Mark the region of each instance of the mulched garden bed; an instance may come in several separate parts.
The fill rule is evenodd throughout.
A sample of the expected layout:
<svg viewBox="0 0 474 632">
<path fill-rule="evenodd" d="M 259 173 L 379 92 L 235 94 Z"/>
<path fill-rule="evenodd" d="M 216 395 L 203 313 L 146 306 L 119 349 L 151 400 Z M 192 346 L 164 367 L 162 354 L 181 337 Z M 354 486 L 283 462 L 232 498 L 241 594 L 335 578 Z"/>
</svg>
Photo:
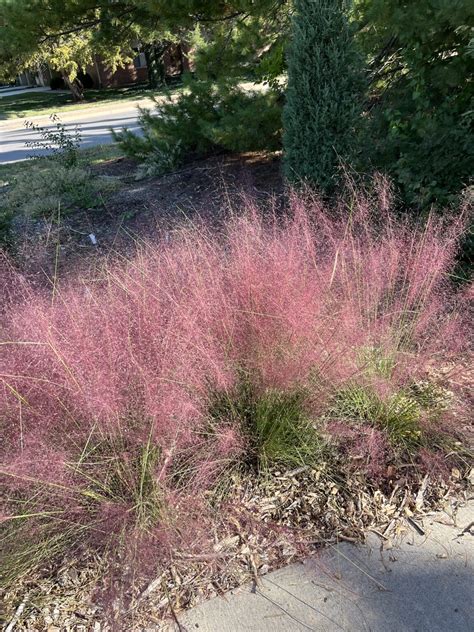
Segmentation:
<svg viewBox="0 0 474 632">
<path fill-rule="evenodd" d="M 369 531 L 377 534 L 383 547 L 391 547 L 398 537 L 409 529 L 419 530 L 418 519 L 449 504 L 453 517 L 457 506 L 468 498 L 473 481 L 469 463 L 461 461 L 442 479 L 432 474 L 418 474 L 411 464 L 397 468 L 389 465 L 377 484 L 369 484 L 356 468 L 322 462 L 316 467 L 302 467 L 287 471 L 273 469 L 261 478 L 235 474 L 219 502 L 212 498 L 215 513 L 212 551 L 197 556 L 188 550 L 174 550 L 170 559 L 159 568 L 148 583 L 122 580 L 133 570 L 87 551 L 78 552 L 74 558 L 55 560 L 32 576 L 26 577 L 3 596 L 3 610 L 0 615 L 8 630 L 97 632 L 115 629 L 131 631 L 175 629 L 179 613 L 205 599 L 221 594 L 278 568 L 317 553 L 319 549 L 343 541 L 362 542 Z M 257 199 L 280 198 L 284 195 L 279 154 L 222 155 L 189 162 L 171 175 L 135 182 L 133 161 L 119 159 L 94 167 L 98 175 L 118 178 L 127 185 L 114 193 L 97 209 L 75 211 L 64 217 L 59 226 L 37 221 L 21 228 L 22 236 L 17 245 L 17 260 L 24 274 L 40 283 L 87 271 L 107 256 L 130 256 L 138 244 L 171 230 L 185 218 L 201 217 L 220 223 L 222 208 L 228 208 L 231 198 L 237 206 L 241 195 L 248 194 Z M 465 382 L 466 398 L 470 384 Z M 472 427 L 465 430 L 473 436 Z"/>
<path fill-rule="evenodd" d="M 167 564 L 157 570 L 156 577 L 146 585 L 133 583 L 125 592 L 121 580 L 127 569 L 111 567 L 105 557 L 101 559 L 85 551 L 81 557 L 63 560 L 59 567 L 45 568 L 34 577 L 28 577 L 3 597 L 5 623 L 17 621 L 14 629 L 31 632 L 75 632 L 121 630 L 177 630 L 176 622 L 180 612 L 250 581 L 258 584 L 260 575 L 317 554 L 319 549 L 345 541 L 361 543 L 369 531 L 379 536 L 381 547 L 391 548 L 402 535 L 412 529 L 422 533 L 419 519 L 447 507 L 454 522 L 457 508 L 467 499 L 474 480 L 472 471 L 455 468 L 444 482 L 425 475 L 421 480 L 409 479 L 401 472 L 378 489 L 368 485 L 358 473 L 346 478 L 323 463 L 318 469 L 301 467 L 287 472 L 274 470 L 258 481 L 238 477 L 232 482 L 217 516 L 212 554 L 199 555 L 177 550 Z M 112 602 L 104 603 L 104 594 L 96 592 L 104 578 L 116 577 Z"/>
<path fill-rule="evenodd" d="M 49 283 L 53 277 L 62 277 L 88 270 L 104 257 L 117 253 L 130 256 L 142 240 L 151 240 L 172 229 L 186 218 L 192 221 L 198 217 L 216 222 L 221 221 L 222 208 L 228 208 L 230 199 L 239 200 L 244 194 L 262 200 L 283 195 L 284 187 L 281 172 L 281 155 L 277 152 L 272 154 L 261 153 L 239 154 L 220 154 L 205 158 L 189 159 L 183 167 L 168 175 L 139 181 L 135 180 L 136 164 L 133 160 L 118 158 L 92 167 L 92 172 L 99 176 L 115 179 L 123 185 L 97 208 L 70 210 L 62 216 L 60 224 L 40 219 L 22 220 L 14 224 L 14 247 L 16 264 L 29 278 L 41 283 Z"/>
</svg>

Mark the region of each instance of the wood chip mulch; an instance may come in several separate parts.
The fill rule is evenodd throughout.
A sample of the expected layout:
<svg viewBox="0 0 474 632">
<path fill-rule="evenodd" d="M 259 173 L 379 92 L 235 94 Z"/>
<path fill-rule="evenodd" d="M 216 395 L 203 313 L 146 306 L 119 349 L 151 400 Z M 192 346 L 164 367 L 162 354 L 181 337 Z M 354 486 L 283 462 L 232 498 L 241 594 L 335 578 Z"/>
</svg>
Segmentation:
<svg viewBox="0 0 474 632">
<path fill-rule="evenodd" d="M 349 478 L 336 477 L 324 464 L 316 469 L 304 467 L 287 472 L 275 470 L 259 480 L 235 478 L 225 501 L 225 512 L 221 505 L 215 530 L 213 552 L 198 556 L 182 551 L 176 551 L 170 564 L 160 569 L 153 581 L 146 585 L 135 586 L 125 608 L 119 603 L 115 604 L 115 614 L 104 610 L 95 599 L 97 586 L 109 570 L 107 561 L 86 553 L 80 558 L 65 561 L 59 569 L 25 579 L 3 596 L 3 612 L 0 616 L 5 632 L 21 631 L 36 632 L 104 632 L 117 629 L 133 632 L 177 630 L 178 612 L 251 581 L 258 583 L 259 577 L 273 570 L 308 557 L 324 546 L 342 541 L 362 542 L 369 531 L 378 534 L 382 546 L 389 547 L 408 529 L 416 528 L 418 519 L 443 507 L 454 521 L 456 510 L 465 500 L 474 481 L 473 470 L 464 472 L 454 468 L 448 481 L 432 481 L 427 475 L 419 482 L 393 481 L 384 491 L 368 486 L 362 477 L 355 474 Z"/>
</svg>

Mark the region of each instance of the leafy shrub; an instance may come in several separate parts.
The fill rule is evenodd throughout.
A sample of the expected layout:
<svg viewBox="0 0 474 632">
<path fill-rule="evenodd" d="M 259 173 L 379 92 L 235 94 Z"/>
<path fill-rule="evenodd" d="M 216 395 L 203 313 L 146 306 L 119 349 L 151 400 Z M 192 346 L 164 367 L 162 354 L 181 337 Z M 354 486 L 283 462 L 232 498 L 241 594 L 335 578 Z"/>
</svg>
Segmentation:
<svg viewBox="0 0 474 632">
<path fill-rule="evenodd" d="M 223 149 L 235 151 L 248 151 L 266 149 L 276 149 L 280 146 L 281 123 L 281 112 L 276 93 L 269 92 L 265 93 L 245 91 L 235 86 L 188 78 L 182 95 L 177 98 L 170 96 L 165 103 L 156 101 L 155 111 L 141 110 L 140 122 L 144 136 L 139 136 L 127 130 L 120 132 L 113 132 L 114 138 L 128 155 L 143 161 L 153 160 L 153 155 L 164 156 L 171 154 L 173 165 L 178 152 L 183 156 L 189 153 L 204 154 L 215 149 Z"/>
<path fill-rule="evenodd" d="M 472 177 L 473 147 L 473 96 L 471 84 L 472 66 L 472 34 L 471 30 L 472 8 L 469 0 L 441 0 L 435 3 L 431 0 L 420 0 L 416 3 L 407 3 L 401 11 L 399 0 L 385 0 L 379 3 L 368 0 L 358 0 L 355 4 L 357 17 L 361 26 L 358 38 L 372 65 L 371 106 L 369 113 L 369 135 L 364 154 L 370 156 L 375 167 L 387 173 L 397 182 L 404 202 L 417 208 L 428 209 L 433 202 L 441 206 L 455 202 Z"/>
<path fill-rule="evenodd" d="M 78 125 L 72 130 L 68 130 L 66 126 L 56 114 L 51 114 L 50 119 L 54 125 L 53 129 L 41 126 L 28 120 L 25 124 L 26 128 L 31 130 L 40 136 L 40 139 L 29 140 L 25 143 L 28 148 L 46 150 L 53 159 L 59 158 L 64 166 L 67 168 L 75 166 L 78 160 L 78 150 L 80 146 L 82 137 Z"/>
<path fill-rule="evenodd" d="M 467 111 L 473 104 L 465 104 L 461 107 L 447 96 L 445 102 L 434 106 L 426 99 L 424 106 L 418 111 L 418 100 L 412 100 L 406 95 L 399 94 L 400 101 L 396 103 L 394 94 L 391 109 L 373 108 L 371 120 L 367 151 L 377 169 L 381 169 L 391 176 L 398 185 L 403 202 L 415 209 L 427 209 L 432 204 L 443 206 L 456 203 L 465 187 L 469 184 L 471 176 L 471 167 L 474 157 L 472 151 L 472 125 L 471 114 Z"/>
<path fill-rule="evenodd" d="M 448 282 L 464 221 L 444 223 L 431 217 L 424 226 L 393 215 L 388 190 L 382 183 L 377 194 L 352 193 L 328 210 L 312 194 L 292 194 L 287 217 L 260 212 L 252 201 L 217 230 L 203 224 L 183 227 L 166 240 L 147 246 L 131 261 L 106 265 L 99 277 L 58 286 L 53 297 L 31 287 L 7 268 L 1 270 L 5 298 L 2 324 L 0 414 L 0 474 L 3 491 L 0 508 L 5 536 L 0 542 L 3 567 L 23 572 L 43 559 L 84 545 L 120 558 L 121 568 L 134 568 L 141 576 L 149 574 L 177 548 L 186 547 L 187 553 L 212 551 L 212 522 L 217 514 L 208 501 L 233 463 L 256 467 L 254 474 L 270 465 L 312 463 L 321 453 L 321 438 L 333 434 L 334 422 L 368 440 L 363 469 L 368 475 L 385 470 L 381 465 L 421 459 L 420 446 L 439 451 L 436 433 L 457 437 L 466 414 L 460 391 L 440 407 L 428 403 L 437 399 L 433 385 L 435 368 L 456 372 L 455 390 L 469 351 L 464 291 L 458 293 Z"/>
</svg>

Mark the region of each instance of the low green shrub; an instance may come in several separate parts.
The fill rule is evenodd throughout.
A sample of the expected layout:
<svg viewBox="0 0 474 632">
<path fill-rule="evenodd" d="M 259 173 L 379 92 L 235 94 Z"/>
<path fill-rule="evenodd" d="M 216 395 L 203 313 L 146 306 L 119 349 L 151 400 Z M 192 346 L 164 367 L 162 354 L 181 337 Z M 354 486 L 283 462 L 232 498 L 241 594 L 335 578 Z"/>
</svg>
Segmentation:
<svg viewBox="0 0 474 632">
<path fill-rule="evenodd" d="M 370 158 L 373 167 L 389 175 L 397 185 L 401 202 L 415 211 L 425 210 L 434 204 L 441 208 L 458 203 L 462 192 L 470 183 L 473 159 L 472 140 L 472 103 L 460 103 L 446 96 L 444 103 L 431 104 L 429 98 L 419 100 L 427 105 L 421 108 L 417 100 L 401 93 L 399 102 L 394 102 L 390 108 L 381 106 L 373 109 L 367 131 L 368 137 L 362 149 L 362 155 Z M 428 83 L 427 94 L 432 90 Z"/>
<path fill-rule="evenodd" d="M 12 220 L 17 216 L 33 218 L 47 218 L 56 217 L 60 208 L 61 215 L 75 209 L 95 208 L 101 205 L 103 200 L 120 186 L 120 179 L 111 177 L 96 176 L 89 166 L 113 158 L 121 154 L 115 145 L 111 145 L 79 151 L 76 165 L 72 166 L 62 160 L 59 155 L 51 157 L 46 156 L 33 160 L 3 166 L 0 178 L 0 246 L 9 249 L 14 238 L 12 232 Z"/>
<path fill-rule="evenodd" d="M 271 151 L 279 149 L 281 144 L 281 108 L 278 95 L 272 92 L 261 93 L 233 89 L 219 98 L 215 106 L 217 110 L 217 121 L 202 124 L 203 133 L 215 147 L 237 152 L 267 150 Z"/>
<path fill-rule="evenodd" d="M 139 180 L 146 178 L 160 176 L 170 172 L 178 166 L 182 156 L 181 145 L 179 141 L 173 145 L 167 144 L 162 147 L 155 147 L 149 154 L 145 154 L 143 162 L 139 163 L 134 179 Z M 133 143 L 133 138 L 131 142 Z"/>
<path fill-rule="evenodd" d="M 24 167 L 15 170 L 7 180 L 0 182 L 2 186 L 0 204 L 0 244 L 7 249 L 12 243 L 12 222 L 15 216 L 50 219 L 75 208 L 84 209 L 98 207 L 101 203 L 103 197 L 118 187 L 118 180 L 95 176 L 88 167 L 88 163 L 79 151 L 81 136 L 79 128 L 70 131 L 55 114 L 50 117 L 54 125 L 52 128 L 39 126 L 32 122 L 27 122 L 26 127 L 34 131 L 39 138 L 26 143 L 27 147 L 49 151 L 48 155 L 36 157 L 26 162 Z"/>
<path fill-rule="evenodd" d="M 190 153 L 204 154 L 217 149 L 235 151 L 277 150 L 281 145 L 281 108 L 278 95 L 273 91 L 264 92 L 246 91 L 235 85 L 219 84 L 204 80 L 188 78 L 185 82 L 185 89 L 177 100 L 170 95 L 165 103 L 155 101 L 155 110 L 141 110 L 140 123 L 144 134 L 140 137 L 129 130 L 112 133 L 115 139 L 126 154 L 141 161 L 154 160 L 153 156 L 159 155 L 158 163 L 168 167 L 166 156 L 171 155 L 171 164 L 175 166 L 177 158 Z"/>
</svg>

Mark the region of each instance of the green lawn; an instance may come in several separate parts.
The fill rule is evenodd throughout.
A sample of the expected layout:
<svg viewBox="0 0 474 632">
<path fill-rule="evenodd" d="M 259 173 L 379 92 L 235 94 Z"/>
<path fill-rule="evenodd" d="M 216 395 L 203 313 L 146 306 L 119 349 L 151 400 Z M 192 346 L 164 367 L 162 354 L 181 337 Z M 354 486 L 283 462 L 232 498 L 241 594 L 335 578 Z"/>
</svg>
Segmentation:
<svg viewBox="0 0 474 632">
<path fill-rule="evenodd" d="M 80 103 L 74 102 L 70 93 L 61 91 L 36 92 L 26 93 L 4 97 L 0 97 L 0 119 L 24 118 L 29 116 L 47 114 L 54 112 L 58 113 L 69 110 L 85 107 L 89 108 L 91 105 L 126 100 L 138 99 L 164 93 L 164 89 L 151 89 L 145 84 L 119 88 L 111 88 L 99 90 L 91 89 L 85 91 L 85 101 Z M 173 84 L 169 89 L 175 89 L 177 84 Z"/>
</svg>

